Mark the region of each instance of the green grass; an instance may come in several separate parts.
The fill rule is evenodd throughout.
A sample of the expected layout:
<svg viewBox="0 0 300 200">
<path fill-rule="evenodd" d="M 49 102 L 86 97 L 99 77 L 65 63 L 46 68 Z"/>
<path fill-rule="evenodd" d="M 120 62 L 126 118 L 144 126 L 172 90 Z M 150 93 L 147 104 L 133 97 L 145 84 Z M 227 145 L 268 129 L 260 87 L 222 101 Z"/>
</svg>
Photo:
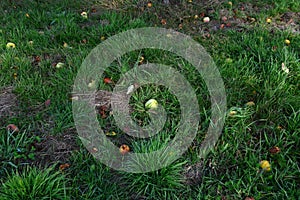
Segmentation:
<svg viewBox="0 0 300 200">
<path fill-rule="evenodd" d="M 300 12 L 298 1 L 259 1 L 251 3 L 262 9 L 257 11 L 252 9 L 237 12 L 237 17 L 242 17 L 249 14 L 256 19 L 255 23 L 243 24 L 243 32 L 236 28 L 212 31 L 210 38 L 202 38 L 202 32 L 191 28 L 194 20 L 190 19 L 183 22 L 186 26 L 181 31 L 190 35 L 210 53 L 222 76 L 226 90 L 228 111 L 222 134 L 217 143 L 205 160 L 197 157 L 210 121 L 210 99 L 205 83 L 194 67 L 182 58 L 165 51 L 146 49 L 128 53 L 118 59 L 108 67 L 101 78 L 108 77 L 116 83 L 121 75 L 139 64 L 140 58 L 144 57 L 143 63 L 160 63 L 174 67 L 189 81 L 197 96 L 201 120 L 197 135 L 192 144 L 182 156 L 168 167 L 152 172 L 138 174 L 116 171 L 100 163 L 86 150 L 79 139 L 73 144 L 78 150 L 71 151 L 71 156 L 65 158 L 71 166 L 61 171 L 58 166 L 65 163 L 61 160 L 56 160 L 56 164 L 42 165 L 35 156 L 40 149 L 36 148 L 36 143 L 45 142 L 51 137 L 62 138 L 66 135 L 74 135 L 74 124 L 70 97 L 74 81 L 81 64 L 90 51 L 105 39 L 116 34 L 133 28 L 157 25 L 178 30 L 177 18 L 181 13 L 169 17 L 166 26 L 160 24 L 161 16 L 168 17 L 167 13 L 162 12 L 165 8 L 153 1 L 153 8 L 146 8 L 143 12 L 136 7 L 134 2 L 126 7 L 126 11 L 102 10 L 96 6 L 97 13 L 92 13 L 92 3 L 84 4 L 80 1 L 56 1 L 51 3 L 28 0 L 24 3 L 2 1 L 0 5 L 4 10 L 0 15 L 0 89 L 12 85 L 19 102 L 17 106 L 20 112 L 14 116 L 0 116 L 0 199 L 44 199 L 244 199 L 249 196 L 258 199 L 296 199 L 300 196 L 299 189 L 300 168 L 299 164 L 300 128 L 299 86 L 300 74 L 300 35 L 287 30 L 281 31 L 273 24 L 266 23 L 265 19 L 270 16 L 273 22 L 279 22 L 278 16 L 286 12 Z M 168 115 L 167 121 L 160 133 L 150 139 L 138 139 L 128 136 L 118 128 L 112 116 L 103 119 L 99 115 L 99 123 L 104 130 L 117 132 L 117 136 L 108 136 L 117 147 L 127 143 L 133 153 L 149 152 L 159 149 L 174 137 L 180 118 L 180 106 L 177 98 L 166 87 L 157 87 L 153 84 L 143 86 L 134 93 L 130 100 L 133 111 L 131 115 L 133 120 L 142 125 L 149 125 L 150 117 L 144 105 L 147 100 L 154 98 L 163 106 Z M 204 7 L 197 11 L 200 4 L 181 1 L 186 9 L 183 13 L 193 16 L 205 11 Z M 246 1 L 240 2 L 233 1 L 232 9 L 226 1 L 215 5 L 215 9 L 230 9 L 229 15 Z M 188 167 L 192 167 L 199 175 L 189 184 L 185 177 Z M 260 160 L 269 160 L 272 170 L 268 172 L 262 170 L 259 165 Z M 5 129 L 8 124 L 15 124 L 21 131 L 13 133 Z M 99 88 L 112 91 L 114 84 L 106 84 L 100 81 Z M 213 24 L 221 16 L 216 12 L 210 16 Z M 279 147 L 281 151 L 275 154 L 270 152 L 271 147 Z M 13 42 L 17 48 L 6 49 L 7 42 Z M 136 164 L 154 164 L 149 161 L 136 160 Z M 83 10 L 88 12 L 88 19 L 84 19 L 80 14 Z M 282 62 L 289 69 L 289 73 L 282 71 Z M 195 24 L 210 27 L 199 19 Z M 61 69 L 55 67 L 59 61 L 65 64 Z M 265 12 L 263 7 L 268 4 L 272 7 Z M 291 45 L 284 44 L 286 39 L 290 39 Z M 44 104 L 47 99 L 51 100 L 50 106 Z M 229 114 L 233 110 L 237 114 Z M 254 101 L 253 105 L 246 104 Z"/>
<path fill-rule="evenodd" d="M 38 199 L 70 199 L 66 195 L 68 188 L 65 187 L 67 181 L 64 176 L 60 174 L 60 172 L 54 171 L 49 168 L 43 171 L 35 168 L 25 168 L 21 175 L 17 172 L 9 176 L 7 181 L 3 183 L 0 191 L 1 199 L 5 200 L 12 199 L 19 199 L 17 200 L 26 199 L 31 199 L 29 200 Z"/>
</svg>

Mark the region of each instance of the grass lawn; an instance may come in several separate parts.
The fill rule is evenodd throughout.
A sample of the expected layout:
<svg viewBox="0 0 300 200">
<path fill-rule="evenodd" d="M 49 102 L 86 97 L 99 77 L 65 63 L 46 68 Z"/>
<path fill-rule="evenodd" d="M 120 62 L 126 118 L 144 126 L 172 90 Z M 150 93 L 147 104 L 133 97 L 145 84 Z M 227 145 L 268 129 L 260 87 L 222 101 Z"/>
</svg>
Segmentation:
<svg viewBox="0 0 300 200">
<path fill-rule="evenodd" d="M 116 0 L 92 1 L 67 0 L 47 1 L 32 0 L 18 1 L 2 0 L 0 18 L 0 194 L 0 200 L 43 199 L 234 199 L 299 199 L 300 193 L 300 62 L 300 3 L 296 1 L 265 0 L 259 1 L 198 1 L 170 0 L 169 4 L 156 1 Z M 210 123 L 211 111 L 210 94 L 203 79 L 192 64 L 180 57 L 169 52 L 157 49 L 142 49 L 127 53 L 117 59 L 106 68 L 97 86 L 98 90 L 111 92 L 121 76 L 134 67 L 148 63 L 158 63 L 171 66 L 187 79 L 195 92 L 199 107 L 200 122 L 195 139 L 183 155 L 167 167 L 147 173 L 129 173 L 112 169 L 94 158 L 85 147 L 79 137 L 74 123 L 72 109 L 73 84 L 82 63 L 94 47 L 108 40 L 113 35 L 132 29 L 144 27 L 160 27 L 172 29 L 190 36 L 202 45 L 211 56 L 221 75 L 225 86 L 227 102 L 226 118 L 222 133 L 215 146 L 204 159 L 198 156 L 201 143 L 205 137 Z M 166 87 L 150 84 L 139 87 L 132 95 L 129 102 L 131 117 L 140 126 L 151 125 L 151 118 L 145 104 L 149 99 L 156 99 L 167 113 L 167 119 L 160 133 L 148 139 L 138 139 L 130 136 L 120 129 L 114 120 L 114 116 L 108 105 L 96 108 L 99 126 L 115 146 L 128 145 L 130 152 L 141 153 L 156 151 L 168 143 L 174 137 L 180 121 L 181 108 L 177 97 Z M 209 22 L 203 22 L 203 17 L 209 17 Z M 100 151 L 95 147 L 92 151 Z M 92 86 L 94 80 L 89 80 Z"/>
</svg>

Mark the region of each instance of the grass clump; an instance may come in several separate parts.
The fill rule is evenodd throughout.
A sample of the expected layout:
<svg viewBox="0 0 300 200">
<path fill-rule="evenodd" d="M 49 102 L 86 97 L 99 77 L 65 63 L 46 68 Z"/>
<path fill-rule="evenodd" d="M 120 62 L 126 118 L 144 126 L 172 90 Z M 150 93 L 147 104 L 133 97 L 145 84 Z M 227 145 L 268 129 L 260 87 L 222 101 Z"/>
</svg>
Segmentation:
<svg viewBox="0 0 300 200">
<path fill-rule="evenodd" d="M 13 199 L 18 200 L 22 200 L 26 199 L 31 200 L 39 199 L 43 200 L 50 199 L 58 199 L 65 200 L 69 199 L 67 195 L 68 188 L 66 186 L 67 180 L 64 175 L 62 175 L 59 171 L 55 172 L 50 168 L 42 170 L 35 168 L 31 168 L 27 167 L 21 174 L 17 171 L 12 174 L 8 176 L 6 180 L 2 182 L 0 190 L 1 200 L 9 200 Z"/>
<path fill-rule="evenodd" d="M 11 169 L 13 168 L 16 169 L 19 162 L 20 164 L 22 160 L 25 161 L 29 159 L 34 159 L 34 149 L 29 149 L 29 144 L 31 144 L 33 140 L 33 137 L 28 137 L 28 135 L 27 131 L 23 131 L 18 133 L 4 130 L 0 130 L 0 158 L 1 162 L 0 167 L 0 176 L 1 178 L 5 177 L 5 173 Z"/>
</svg>

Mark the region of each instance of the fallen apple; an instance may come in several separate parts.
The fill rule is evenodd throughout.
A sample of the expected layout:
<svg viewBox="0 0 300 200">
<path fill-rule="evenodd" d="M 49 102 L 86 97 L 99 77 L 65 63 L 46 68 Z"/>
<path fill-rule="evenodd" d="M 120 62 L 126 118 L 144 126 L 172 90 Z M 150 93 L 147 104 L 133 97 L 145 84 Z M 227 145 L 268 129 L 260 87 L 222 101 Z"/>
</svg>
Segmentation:
<svg viewBox="0 0 300 200">
<path fill-rule="evenodd" d="M 290 40 L 287 39 L 284 41 L 286 45 L 290 45 L 291 41 L 290 43 Z"/>
<path fill-rule="evenodd" d="M 151 99 L 149 100 L 145 103 L 145 107 L 148 109 L 156 109 L 158 107 L 158 103 L 155 99 Z"/>
<path fill-rule="evenodd" d="M 270 161 L 264 160 L 263 159 L 260 163 L 260 167 L 265 171 L 270 171 L 271 170 L 271 166 L 269 162 Z"/>
<path fill-rule="evenodd" d="M 204 17 L 203 20 L 203 22 L 208 23 L 210 20 L 210 18 L 208 17 Z"/>
<path fill-rule="evenodd" d="M 61 62 L 59 62 L 56 64 L 56 68 L 61 68 L 65 66 L 65 64 Z"/>
<path fill-rule="evenodd" d="M 125 144 L 124 144 L 120 146 L 120 150 L 119 148 L 121 154 L 123 155 L 127 154 L 130 150 L 129 146 Z"/>
</svg>

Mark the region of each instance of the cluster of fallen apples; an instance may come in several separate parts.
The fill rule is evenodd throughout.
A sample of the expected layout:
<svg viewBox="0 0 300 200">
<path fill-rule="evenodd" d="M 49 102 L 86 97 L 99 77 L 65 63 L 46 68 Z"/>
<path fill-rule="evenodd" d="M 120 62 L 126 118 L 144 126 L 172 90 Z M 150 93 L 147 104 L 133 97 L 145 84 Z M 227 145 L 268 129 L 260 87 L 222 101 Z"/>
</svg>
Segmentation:
<svg viewBox="0 0 300 200">
<path fill-rule="evenodd" d="M 153 99 L 148 100 L 145 104 L 145 108 L 150 110 L 157 109 L 158 105 L 158 104 L 157 100 Z M 130 151 L 130 147 L 128 145 L 124 144 L 120 146 L 119 150 L 122 155 L 124 155 Z"/>
<path fill-rule="evenodd" d="M 106 118 L 107 116 L 105 112 L 107 111 L 110 103 L 111 94 L 112 93 L 105 90 L 98 90 L 97 93 L 95 102 L 96 108 L 98 105 L 99 111 L 99 115 L 100 113 L 101 118 Z M 144 105 L 147 110 L 154 110 L 158 108 L 158 104 L 157 100 L 153 99 L 149 99 Z M 122 144 L 119 148 L 120 154 L 124 155 L 130 151 L 130 147 L 126 144 Z M 114 85 L 115 83 L 111 78 L 107 77 L 106 76 L 103 80 L 104 84 Z M 130 94 L 134 91 L 135 85 L 130 85 L 127 89 L 126 95 Z M 89 88 L 96 88 L 96 81 L 92 80 L 88 85 Z M 113 131 L 111 132 L 104 133 L 108 136 L 114 136 L 117 134 Z M 77 94 L 73 94 L 71 98 L 73 100 L 78 100 L 78 98 L 79 98 Z M 94 147 L 91 152 L 96 152 L 99 150 L 98 149 Z M 140 60 L 143 61 L 143 59 Z"/>
</svg>

